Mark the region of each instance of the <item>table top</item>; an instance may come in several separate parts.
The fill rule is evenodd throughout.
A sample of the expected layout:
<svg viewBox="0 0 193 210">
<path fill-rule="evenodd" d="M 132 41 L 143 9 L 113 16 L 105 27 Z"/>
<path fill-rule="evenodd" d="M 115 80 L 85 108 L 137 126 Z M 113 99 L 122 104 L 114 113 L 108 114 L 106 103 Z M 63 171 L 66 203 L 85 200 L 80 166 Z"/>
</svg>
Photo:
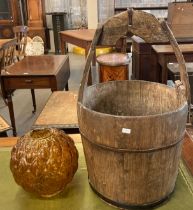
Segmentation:
<svg viewBox="0 0 193 210">
<path fill-rule="evenodd" d="M 79 29 L 77 30 L 71 30 L 61 31 L 60 34 L 68 36 L 74 38 L 86 41 L 90 41 L 91 42 L 93 40 L 95 31 L 97 30 L 93 29 Z"/>
<path fill-rule="evenodd" d="M 101 64 L 109 66 L 114 66 L 127 65 L 129 63 L 129 59 L 128 54 L 118 53 L 109 53 L 107 54 L 99 55 L 96 59 L 99 64 Z"/>
<path fill-rule="evenodd" d="M 25 58 L 11 66 L 6 69 L 6 71 L 3 71 L 1 76 L 26 76 L 39 75 L 37 76 L 44 75 L 54 75 L 60 70 L 62 65 L 67 61 L 68 57 L 67 55 L 45 55 L 41 56 L 26 56 Z"/>
<path fill-rule="evenodd" d="M 0 148 L 8 147 L 12 147 L 16 144 L 18 139 L 20 138 L 18 137 L 0 137 Z M 74 140 L 75 143 L 81 143 L 81 136 L 78 134 L 69 134 L 71 135 L 67 134 Z"/>
<path fill-rule="evenodd" d="M 0 39 L 0 49 L 2 45 L 11 40 L 13 39 Z"/>
<path fill-rule="evenodd" d="M 36 128 L 41 127 L 50 127 L 63 128 L 74 127 L 78 127 L 77 110 L 76 106 L 77 104 L 77 94 L 71 91 L 54 91 L 49 98 L 44 108 L 35 122 L 33 126 L 34 127 Z"/>
<path fill-rule="evenodd" d="M 173 49 L 171 45 L 152 45 L 152 47 L 156 53 L 161 54 L 172 54 L 174 53 Z M 193 52 L 193 44 L 179 44 L 179 47 L 182 53 L 189 53 Z"/>
<path fill-rule="evenodd" d="M 55 209 L 60 210 L 66 209 L 75 210 L 114 210 L 118 209 L 114 207 L 101 200 L 91 189 L 88 182 L 88 175 L 83 151 L 82 144 L 79 142 L 75 144 L 78 150 L 79 154 L 79 158 L 78 162 L 79 166 L 77 171 L 73 179 L 62 192 L 58 195 L 52 198 L 46 199 L 40 198 L 32 194 L 26 192 L 19 186 L 15 182 L 12 175 L 9 167 L 10 157 L 10 147 L 4 148 L 6 147 L 0 148 L 0 194 L 1 192 L 0 200 L 1 208 L 4 210 L 26 210 L 26 206 L 28 210 L 51 210 Z M 186 169 L 181 161 L 179 173 L 176 184 L 175 190 L 170 199 L 154 208 L 158 210 L 191 210 L 193 203 L 193 196 L 191 192 L 192 188 L 192 179 L 188 175 Z M 18 138 L 13 138 L 8 141 L 15 143 Z M 0 139 L 0 142 L 7 140 L 5 139 Z"/>
</svg>

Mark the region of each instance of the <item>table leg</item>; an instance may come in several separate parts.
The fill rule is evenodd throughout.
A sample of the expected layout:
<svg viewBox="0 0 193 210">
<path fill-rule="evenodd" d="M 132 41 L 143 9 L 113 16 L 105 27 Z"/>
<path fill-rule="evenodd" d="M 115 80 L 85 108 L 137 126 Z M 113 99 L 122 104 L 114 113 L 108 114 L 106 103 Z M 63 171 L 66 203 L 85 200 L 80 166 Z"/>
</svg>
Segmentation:
<svg viewBox="0 0 193 210">
<path fill-rule="evenodd" d="M 163 84 L 167 84 L 168 74 L 167 63 L 163 63 L 165 64 L 161 65 L 162 71 L 162 82 Z"/>
<path fill-rule="evenodd" d="M 60 42 L 61 54 L 67 54 L 66 47 L 66 43 L 60 35 Z"/>
<path fill-rule="evenodd" d="M 158 57 L 158 62 L 161 68 L 161 81 L 163 84 L 167 84 L 168 74 L 167 63 L 168 59 L 162 54 L 161 53 Z"/>
<path fill-rule="evenodd" d="M 31 89 L 32 101 L 34 109 L 32 112 L 33 113 L 37 112 L 36 111 L 36 104 L 35 93 L 34 89 Z"/>
<path fill-rule="evenodd" d="M 96 66 L 96 50 L 95 48 L 94 57 L 93 55 L 92 65 L 95 66 Z"/>
<path fill-rule="evenodd" d="M 65 90 L 68 91 L 69 90 L 68 83 L 67 81 L 67 84 L 65 86 Z"/>
<path fill-rule="evenodd" d="M 11 93 L 8 93 L 7 98 L 7 102 L 10 116 L 11 124 L 11 125 L 13 129 L 13 136 L 16 136 L 17 135 L 16 130 L 15 120 L 13 106 L 12 97 Z"/>
</svg>

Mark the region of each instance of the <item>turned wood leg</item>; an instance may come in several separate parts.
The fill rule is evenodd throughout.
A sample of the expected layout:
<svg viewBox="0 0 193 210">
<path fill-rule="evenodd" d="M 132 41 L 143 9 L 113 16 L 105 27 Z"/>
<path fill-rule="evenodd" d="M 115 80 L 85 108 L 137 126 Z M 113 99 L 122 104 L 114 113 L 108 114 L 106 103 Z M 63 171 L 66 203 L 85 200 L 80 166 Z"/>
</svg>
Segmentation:
<svg viewBox="0 0 193 210">
<path fill-rule="evenodd" d="M 168 60 L 165 56 L 161 54 L 160 56 L 159 54 L 158 61 L 161 67 L 161 80 L 163 84 L 167 84 L 168 74 L 167 64 L 168 62 L 167 63 Z"/>
<path fill-rule="evenodd" d="M 12 96 L 10 92 L 7 96 L 7 103 L 9 111 L 10 116 L 11 124 L 13 131 L 13 136 L 16 136 L 17 135 L 16 130 L 15 120 L 13 107 Z"/>
<path fill-rule="evenodd" d="M 35 93 L 34 89 L 31 89 L 32 101 L 34 109 L 32 112 L 33 113 L 37 112 L 36 111 L 36 104 Z"/>
<path fill-rule="evenodd" d="M 61 54 L 66 54 L 67 52 L 67 45 L 65 41 L 64 41 L 62 37 L 60 39 L 60 44 Z"/>
<path fill-rule="evenodd" d="M 167 78 L 168 74 L 167 67 L 164 63 L 164 66 L 162 66 L 162 82 L 163 84 L 167 84 L 167 82 L 168 76 Z"/>
<path fill-rule="evenodd" d="M 68 91 L 69 90 L 68 83 L 67 81 L 67 84 L 65 86 L 65 90 Z"/>
<path fill-rule="evenodd" d="M 95 48 L 94 57 L 93 55 L 92 65 L 95 66 L 96 66 L 96 50 Z"/>
</svg>

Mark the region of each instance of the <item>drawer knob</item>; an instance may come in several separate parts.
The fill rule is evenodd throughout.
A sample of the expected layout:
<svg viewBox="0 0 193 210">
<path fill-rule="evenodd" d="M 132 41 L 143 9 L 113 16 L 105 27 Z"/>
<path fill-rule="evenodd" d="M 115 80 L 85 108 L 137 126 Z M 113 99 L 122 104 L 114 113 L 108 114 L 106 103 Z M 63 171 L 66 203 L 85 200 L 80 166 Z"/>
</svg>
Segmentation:
<svg viewBox="0 0 193 210">
<path fill-rule="evenodd" d="M 32 80 L 28 79 L 29 80 L 25 80 L 26 83 L 32 83 Z"/>
</svg>

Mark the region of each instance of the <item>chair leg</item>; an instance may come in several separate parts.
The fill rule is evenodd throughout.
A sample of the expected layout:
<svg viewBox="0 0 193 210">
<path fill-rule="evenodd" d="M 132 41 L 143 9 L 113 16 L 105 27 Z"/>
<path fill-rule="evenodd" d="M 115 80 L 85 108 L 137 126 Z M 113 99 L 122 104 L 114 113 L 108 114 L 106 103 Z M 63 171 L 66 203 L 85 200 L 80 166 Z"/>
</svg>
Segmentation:
<svg viewBox="0 0 193 210">
<path fill-rule="evenodd" d="M 35 93 L 34 89 L 31 89 L 32 100 L 34 109 L 32 112 L 33 113 L 37 112 L 36 111 L 36 104 Z"/>
</svg>

